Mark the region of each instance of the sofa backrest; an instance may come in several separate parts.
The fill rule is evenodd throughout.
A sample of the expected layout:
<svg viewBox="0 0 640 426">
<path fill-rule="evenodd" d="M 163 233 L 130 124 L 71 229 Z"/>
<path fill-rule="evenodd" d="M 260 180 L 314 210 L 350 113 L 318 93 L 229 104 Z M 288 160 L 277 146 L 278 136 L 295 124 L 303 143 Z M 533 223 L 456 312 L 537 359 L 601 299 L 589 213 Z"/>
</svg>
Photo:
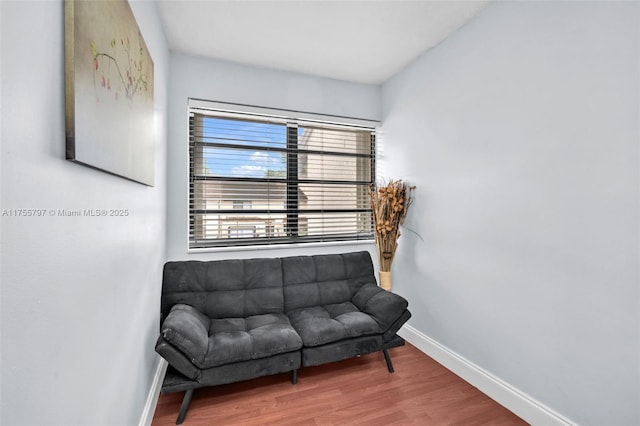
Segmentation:
<svg viewBox="0 0 640 426">
<path fill-rule="evenodd" d="M 281 260 L 276 258 L 257 258 L 210 261 L 183 261 L 167 262 L 164 267 L 161 303 L 162 320 L 166 317 L 174 304 L 181 303 L 190 305 L 211 318 L 240 318 L 255 315 L 274 313 L 284 313 Z"/>
<path fill-rule="evenodd" d="M 190 305 L 211 318 L 242 318 L 254 315 L 288 312 L 299 308 L 348 302 L 364 283 L 376 283 L 372 261 L 368 251 L 345 254 L 224 260 L 210 261 L 178 261 L 168 262 L 164 265 L 161 301 L 161 323 L 174 305 L 180 303 Z"/>
<path fill-rule="evenodd" d="M 342 303 L 350 300 L 357 290 L 366 283 L 376 283 L 372 261 L 369 252 L 364 251 L 352 253 L 327 255 L 287 257 L 281 259 L 282 263 L 284 286 L 284 308 L 286 312 L 305 307 Z"/>
</svg>

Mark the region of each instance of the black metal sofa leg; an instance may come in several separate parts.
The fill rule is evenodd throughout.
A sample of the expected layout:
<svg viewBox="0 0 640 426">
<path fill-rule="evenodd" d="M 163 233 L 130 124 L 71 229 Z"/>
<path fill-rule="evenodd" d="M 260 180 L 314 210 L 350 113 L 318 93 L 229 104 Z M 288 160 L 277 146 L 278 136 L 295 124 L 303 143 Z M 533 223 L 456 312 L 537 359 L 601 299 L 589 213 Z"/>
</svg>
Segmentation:
<svg viewBox="0 0 640 426">
<path fill-rule="evenodd" d="M 176 425 L 182 424 L 184 420 L 192 398 L 194 389 L 190 389 L 185 392 L 185 393 L 180 409 L 176 422 Z"/>
<path fill-rule="evenodd" d="M 297 368 L 296 370 L 292 370 L 292 374 L 291 381 L 292 384 L 297 384 Z"/>
<path fill-rule="evenodd" d="M 388 369 L 389 373 L 393 373 L 394 371 L 393 365 L 387 349 L 384 349 L 383 352 Z"/>
</svg>

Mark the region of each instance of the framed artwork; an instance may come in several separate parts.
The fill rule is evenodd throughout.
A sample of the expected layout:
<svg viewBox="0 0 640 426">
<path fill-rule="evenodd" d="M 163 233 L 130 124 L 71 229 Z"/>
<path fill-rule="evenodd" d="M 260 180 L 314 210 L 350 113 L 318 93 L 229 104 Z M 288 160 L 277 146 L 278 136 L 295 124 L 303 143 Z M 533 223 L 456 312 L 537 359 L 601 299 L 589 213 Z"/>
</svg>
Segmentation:
<svg viewBox="0 0 640 426">
<path fill-rule="evenodd" d="M 150 186 L 154 183 L 154 100 L 153 62 L 128 2 L 124 0 L 99 1 L 93 0 L 65 0 L 65 72 L 66 116 L 66 159 Z"/>
</svg>

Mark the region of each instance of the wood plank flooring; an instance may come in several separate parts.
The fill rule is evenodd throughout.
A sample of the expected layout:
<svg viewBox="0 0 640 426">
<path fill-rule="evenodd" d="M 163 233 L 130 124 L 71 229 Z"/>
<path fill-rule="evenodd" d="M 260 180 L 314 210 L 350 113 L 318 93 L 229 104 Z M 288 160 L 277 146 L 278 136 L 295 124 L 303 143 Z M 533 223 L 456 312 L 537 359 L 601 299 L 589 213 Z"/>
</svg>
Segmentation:
<svg viewBox="0 0 640 426">
<path fill-rule="evenodd" d="M 195 390 L 184 425 L 361 425 L 374 426 L 381 425 L 527 425 L 524 421 L 436 362 L 408 343 L 404 346 L 389 350 L 396 373 L 388 373 L 382 352 L 321 366 L 303 368 L 298 371 L 298 384 L 292 385 L 288 373 L 231 384 Z M 184 393 L 160 395 L 152 426 L 174 425 Z"/>
</svg>

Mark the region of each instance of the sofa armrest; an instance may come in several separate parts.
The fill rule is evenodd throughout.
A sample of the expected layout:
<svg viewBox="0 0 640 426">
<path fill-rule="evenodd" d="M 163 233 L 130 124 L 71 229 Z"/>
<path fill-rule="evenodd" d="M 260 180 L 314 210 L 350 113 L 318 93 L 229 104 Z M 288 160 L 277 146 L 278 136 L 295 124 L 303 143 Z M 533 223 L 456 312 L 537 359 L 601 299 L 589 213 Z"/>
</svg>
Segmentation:
<svg viewBox="0 0 640 426">
<path fill-rule="evenodd" d="M 210 322 L 209 318 L 191 306 L 182 304 L 176 304 L 171 310 L 164 321 L 161 328 L 161 337 L 182 352 L 187 358 L 199 365 L 203 361 L 208 349 L 209 338 L 208 333 Z"/>
<path fill-rule="evenodd" d="M 408 306 L 407 300 L 396 294 L 385 290 L 372 283 L 368 283 L 361 287 L 352 298 L 354 305 L 363 312 L 372 316 L 384 332 L 390 329 L 405 312 Z"/>
<path fill-rule="evenodd" d="M 161 336 L 159 336 L 155 348 L 156 352 L 169 363 L 170 366 L 189 379 L 198 381 L 200 373 L 200 369 L 193 364 L 189 358 L 172 344 L 168 342 Z"/>
</svg>

